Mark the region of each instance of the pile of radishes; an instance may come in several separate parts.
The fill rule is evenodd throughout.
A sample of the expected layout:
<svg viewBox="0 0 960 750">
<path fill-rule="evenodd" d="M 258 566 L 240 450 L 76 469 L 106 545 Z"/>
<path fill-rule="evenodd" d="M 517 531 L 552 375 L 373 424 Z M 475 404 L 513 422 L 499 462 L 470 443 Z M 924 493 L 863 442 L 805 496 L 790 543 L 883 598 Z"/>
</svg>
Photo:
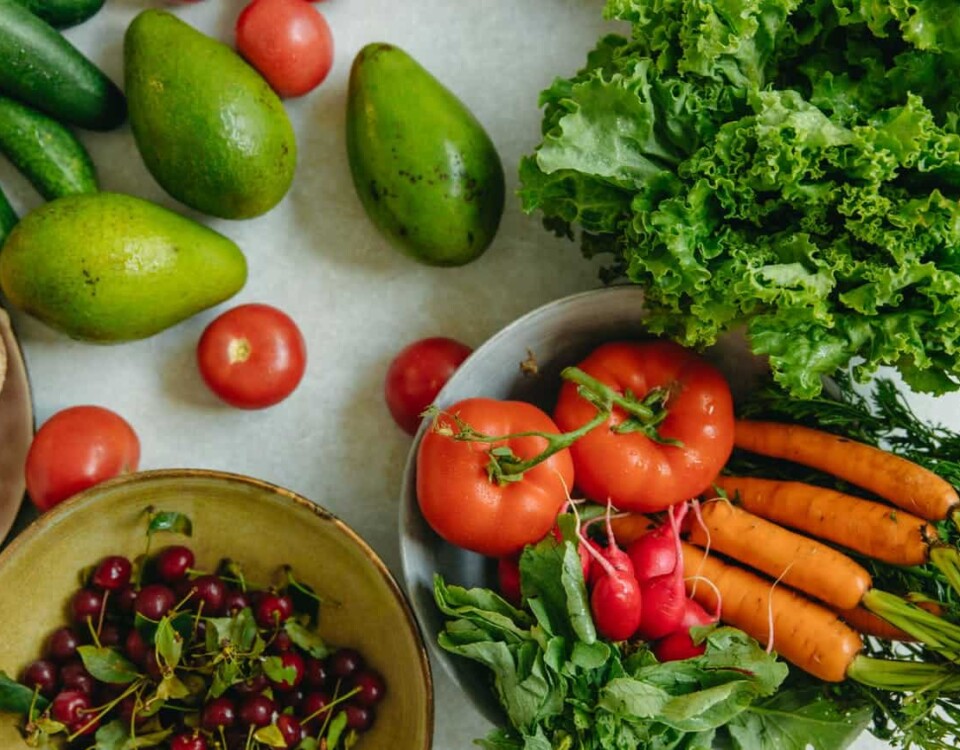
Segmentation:
<svg viewBox="0 0 960 750">
<path fill-rule="evenodd" d="M 668 509 L 666 521 L 639 537 L 624 549 L 617 543 L 608 513 L 606 517 L 604 541 L 588 538 L 585 528 L 577 527 L 578 549 L 585 582 L 589 591 L 591 611 L 597 632 L 610 641 L 643 640 L 651 643 L 653 652 L 660 661 L 675 661 L 694 657 L 704 653 L 705 645 L 694 643 L 690 633 L 691 628 L 716 623 L 719 613 L 711 615 L 686 593 L 680 531 L 689 504 L 683 503 Z M 521 602 L 519 567 L 516 558 L 499 559 L 498 569 L 499 587 L 504 596 L 515 603 Z M 560 540 L 559 529 L 553 533 Z"/>
</svg>

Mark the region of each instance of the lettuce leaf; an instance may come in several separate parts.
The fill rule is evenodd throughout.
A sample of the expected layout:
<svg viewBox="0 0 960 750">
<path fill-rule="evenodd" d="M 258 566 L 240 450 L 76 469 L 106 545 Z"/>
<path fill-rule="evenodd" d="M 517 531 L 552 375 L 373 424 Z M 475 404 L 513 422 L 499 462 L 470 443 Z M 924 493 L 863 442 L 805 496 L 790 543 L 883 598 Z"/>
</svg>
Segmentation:
<svg viewBox="0 0 960 750">
<path fill-rule="evenodd" d="M 960 387 L 960 5 L 948 0 L 607 0 L 605 16 L 631 23 L 631 36 L 604 36 L 572 80 L 557 79 L 540 97 L 544 112 L 542 144 L 519 164 L 523 210 L 541 212 L 550 230 L 581 239 L 585 255 L 610 254 L 604 279 L 623 277 L 645 287 L 650 331 L 696 348 L 712 345 L 725 330 L 745 324 L 752 351 L 769 357 L 774 378 L 793 395 L 810 398 L 820 393 L 822 378 L 854 363 L 856 377 L 863 380 L 882 365 L 896 367 L 913 389 L 940 394 Z"/>
</svg>

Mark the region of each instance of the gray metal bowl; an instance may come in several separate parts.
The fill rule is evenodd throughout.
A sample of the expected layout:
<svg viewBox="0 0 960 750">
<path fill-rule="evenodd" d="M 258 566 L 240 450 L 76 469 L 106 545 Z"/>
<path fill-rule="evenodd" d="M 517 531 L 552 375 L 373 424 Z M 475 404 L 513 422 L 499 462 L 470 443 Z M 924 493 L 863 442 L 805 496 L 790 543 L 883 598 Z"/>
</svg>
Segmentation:
<svg viewBox="0 0 960 750">
<path fill-rule="evenodd" d="M 567 365 L 575 364 L 603 341 L 645 338 L 643 292 L 637 286 L 619 286 L 583 293 L 557 300 L 522 316 L 486 341 L 461 365 L 437 397 L 436 404 L 443 409 L 463 399 L 478 396 L 529 401 L 551 413 L 560 385 L 559 372 Z M 413 442 L 402 479 L 400 516 L 401 558 L 403 575 L 413 609 L 419 619 L 431 653 L 482 714 L 494 723 L 502 723 L 504 716 L 491 690 L 489 673 L 472 662 L 443 652 L 435 643 L 444 622 L 432 599 L 433 574 L 440 571 L 448 582 L 469 587 L 496 587 L 495 561 L 450 545 L 431 530 L 419 512 L 416 496 L 416 452 L 427 423 L 423 423 Z M 706 354 L 727 376 L 739 398 L 768 373 L 767 364 L 749 352 L 742 336 L 731 333 Z M 525 374 L 519 365 L 532 356 L 537 364 L 537 375 Z"/>
</svg>

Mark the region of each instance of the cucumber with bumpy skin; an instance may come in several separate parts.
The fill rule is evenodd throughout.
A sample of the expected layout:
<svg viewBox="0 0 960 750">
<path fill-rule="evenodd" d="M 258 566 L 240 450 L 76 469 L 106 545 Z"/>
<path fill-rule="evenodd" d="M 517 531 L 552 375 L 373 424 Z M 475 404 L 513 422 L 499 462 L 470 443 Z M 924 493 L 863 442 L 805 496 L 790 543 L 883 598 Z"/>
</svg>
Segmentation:
<svg viewBox="0 0 960 750">
<path fill-rule="evenodd" d="M 99 189 L 94 166 L 86 149 L 70 130 L 51 118 L 16 101 L 0 96 L 0 150 L 24 175 L 45 199 L 50 200 L 67 195 L 94 192 Z"/>
<path fill-rule="evenodd" d="M 104 6 L 104 0 L 15 0 L 20 4 L 51 25 L 57 28 L 65 28 L 79 24 L 95 15 Z"/>
<path fill-rule="evenodd" d="M 1 247 L 5 239 L 12 229 L 18 223 L 18 216 L 10 204 L 1 188 L 0 191 L 0 245 Z"/>
<path fill-rule="evenodd" d="M 93 130 L 110 130 L 122 124 L 126 116 L 126 103 L 123 94 L 117 86 L 58 31 L 14 0 L 0 0 L 0 93 L 21 101 L 65 123 Z"/>
</svg>

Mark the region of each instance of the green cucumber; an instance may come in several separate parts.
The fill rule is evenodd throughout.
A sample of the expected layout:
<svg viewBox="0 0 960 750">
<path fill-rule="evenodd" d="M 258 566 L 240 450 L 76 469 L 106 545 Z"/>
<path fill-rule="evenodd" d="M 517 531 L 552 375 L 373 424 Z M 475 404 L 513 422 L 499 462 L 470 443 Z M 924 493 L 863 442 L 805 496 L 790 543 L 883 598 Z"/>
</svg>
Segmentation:
<svg viewBox="0 0 960 750">
<path fill-rule="evenodd" d="M 22 101 L 65 123 L 93 130 L 110 130 L 122 124 L 126 116 L 125 98 L 117 86 L 58 31 L 14 0 L 0 0 L 0 93 Z"/>
<path fill-rule="evenodd" d="M 95 168 L 88 153 L 82 144 L 68 128 L 44 114 L 10 99 L 0 96 L 0 150 L 24 175 L 45 199 L 50 200 L 67 195 L 94 192 L 99 190 Z"/>
<path fill-rule="evenodd" d="M 15 0 L 20 4 L 51 25 L 57 28 L 64 28 L 76 25 L 88 19 L 97 13 L 104 6 L 104 0 Z"/>
<path fill-rule="evenodd" d="M 1 247 L 6 237 L 18 222 L 18 217 L 2 190 L 0 188 L 0 245 Z"/>
</svg>

